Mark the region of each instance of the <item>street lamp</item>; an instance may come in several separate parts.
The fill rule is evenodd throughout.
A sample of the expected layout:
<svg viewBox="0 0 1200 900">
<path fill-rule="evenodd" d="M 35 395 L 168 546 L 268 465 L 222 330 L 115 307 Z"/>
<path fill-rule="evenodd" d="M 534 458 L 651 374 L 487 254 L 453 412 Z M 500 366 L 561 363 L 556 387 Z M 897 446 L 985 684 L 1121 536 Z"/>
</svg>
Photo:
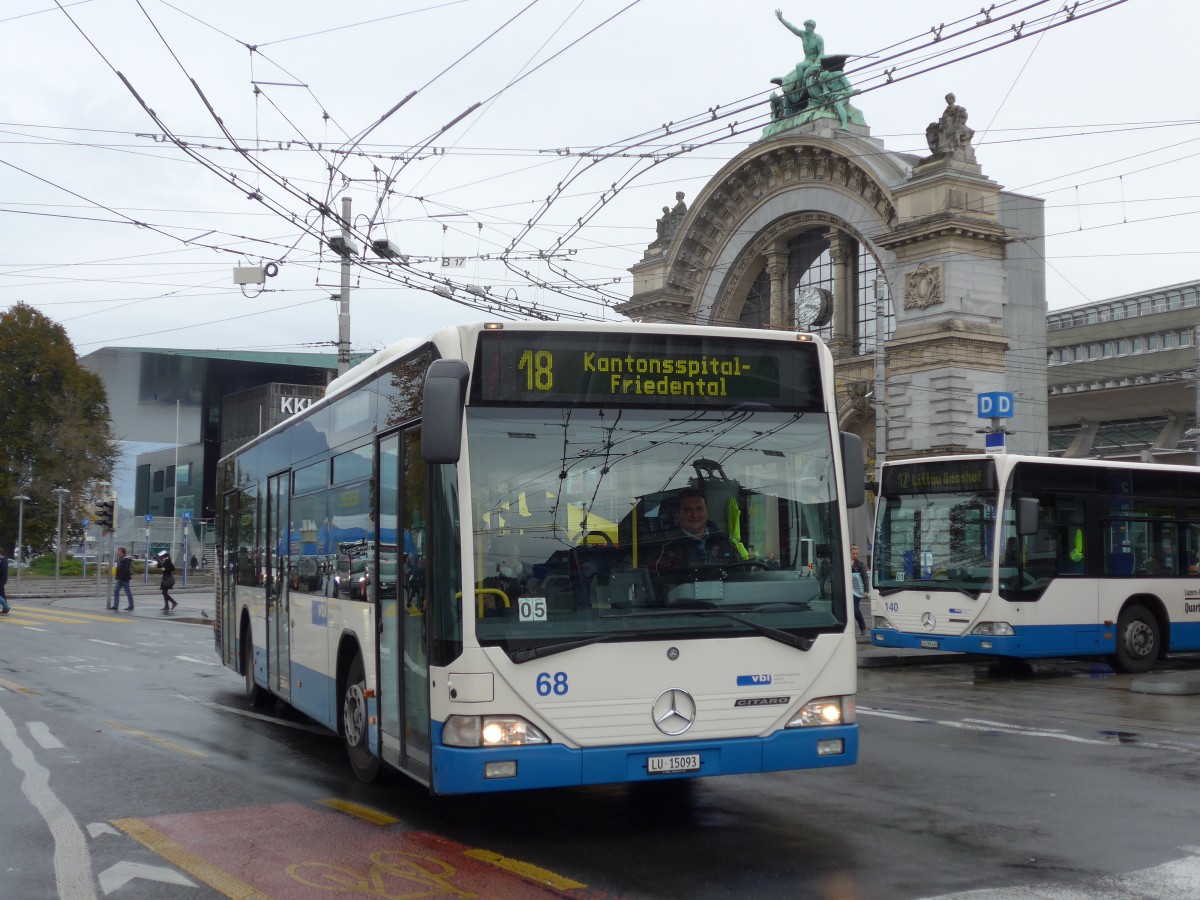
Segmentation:
<svg viewBox="0 0 1200 900">
<path fill-rule="evenodd" d="M 21 574 L 21 565 L 23 553 L 23 509 L 24 503 L 32 499 L 24 494 L 11 498 L 19 502 L 18 537 L 16 552 L 17 558 L 17 585 L 18 591 L 20 590 Z"/>
<path fill-rule="evenodd" d="M 56 552 L 55 571 L 55 596 L 58 597 L 60 590 L 59 585 L 61 558 L 62 526 L 62 510 L 63 496 L 70 493 L 68 489 L 61 487 L 57 487 L 51 491 L 58 496 L 57 525 Z"/>
</svg>

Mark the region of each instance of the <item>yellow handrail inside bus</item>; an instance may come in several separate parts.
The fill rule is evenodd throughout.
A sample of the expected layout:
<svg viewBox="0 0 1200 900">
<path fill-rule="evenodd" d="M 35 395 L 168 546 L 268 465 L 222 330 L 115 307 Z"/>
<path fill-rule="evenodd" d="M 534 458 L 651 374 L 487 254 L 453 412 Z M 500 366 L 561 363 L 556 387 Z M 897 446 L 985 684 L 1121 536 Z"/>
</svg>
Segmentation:
<svg viewBox="0 0 1200 900">
<path fill-rule="evenodd" d="M 484 610 L 483 606 L 484 597 L 480 595 L 498 595 L 506 608 L 511 608 L 511 603 L 507 595 L 503 590 L 496 588 L 475 588 L 477 603 L 477 618 L 483 618 Z M 456 599 L 460 599 L 463 593 L 459 592 L 456 595 Z"/>
</svg>

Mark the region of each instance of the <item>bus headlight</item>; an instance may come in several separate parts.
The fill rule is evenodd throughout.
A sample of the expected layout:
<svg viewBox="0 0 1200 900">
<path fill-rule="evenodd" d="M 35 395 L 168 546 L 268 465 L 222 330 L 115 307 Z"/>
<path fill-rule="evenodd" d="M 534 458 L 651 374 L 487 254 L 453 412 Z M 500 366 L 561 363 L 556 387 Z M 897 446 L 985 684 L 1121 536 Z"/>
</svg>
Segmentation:
<svg viewBox="0 0 1200 900">
<path fill-rule="evenodd" d="M 887 630 L 896 630 L 895 626 L 891 623 L 889 619 L 884 616 L 874 616 L 873 619 L 874 623 L 873 627 L 876 629 Z"/>
<path fill-rule="evenodd" d="M 971 633 L 976 635 L 995 636 L 1012 636 L 1016 633 L 1010 623 L 1003 622 L 980 622 L 973 628 Z"/>
<path fill-rule="evenodd" d="M 853 723 L 856 717 L 854 695 L 849 696 L 821 698 L 810 701 L 803 706 L 792 719 L 784 726 L 790 728 L 837 725 Z"/>
<path fill-rule="evenodd" d="M 450 746 L 471 747 L 492 747 L 550 743 L 545 734 L 522 717 L 514 716 L 466 716 L 452 715 L 445 721 L 442 738 L 443 743 Z"/>
</svg>

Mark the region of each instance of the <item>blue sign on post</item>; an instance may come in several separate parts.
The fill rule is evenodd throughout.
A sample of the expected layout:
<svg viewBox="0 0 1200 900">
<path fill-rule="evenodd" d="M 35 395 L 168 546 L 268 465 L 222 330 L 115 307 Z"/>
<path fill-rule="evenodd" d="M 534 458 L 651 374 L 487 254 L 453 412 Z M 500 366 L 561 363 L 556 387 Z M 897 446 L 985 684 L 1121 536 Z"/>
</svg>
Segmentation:
<svg viewBox="0 0 1200 900">
<path fill-rule="evenodd" d="M 990 454 L 1006 452 L 1005 431 L 999 431 L 997 432 L 990 432 L 985 434 L 985 452 Z"/>
<path fill-rule="evenodd" d="M 1014 396 L 1012 392 L 984 392 L 977 394 L 977 414 L 979 418 L 1010 418 L 1014 416 Z"/>
<path fill-rule="evenodd" d="M 146 523 L 150 523 L 154 520 L 154 516 L 148 513 L 144 515 L 144 519 Z"/>
</svg>

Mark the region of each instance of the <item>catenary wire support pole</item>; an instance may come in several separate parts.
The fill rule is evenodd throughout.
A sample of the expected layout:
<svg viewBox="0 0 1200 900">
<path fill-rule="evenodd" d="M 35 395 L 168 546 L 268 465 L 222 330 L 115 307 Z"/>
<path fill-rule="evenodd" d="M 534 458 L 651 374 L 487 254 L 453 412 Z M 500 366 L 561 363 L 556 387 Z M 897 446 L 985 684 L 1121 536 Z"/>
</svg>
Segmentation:
<svg viewBox="0 0 1200 900">
<path fill-rule="evenodd" d="M 351 197 L 345 195 L 342 199 L 342 236 L 346 252 L 342 254 L 338 322 L 338 374 L 343 375 L 350 370 L 350 269 L 351 265 L 350 250 L 354 246 L 350 232 L 351 218 Z"/>
<path fill-rule="evenodd" d="M 20 592 L 23 549 L 23 511 L 25 502 L 30 501 L 31 498 L 23 494 L 11 498 L 19 502 L 18 535 L 16 554 L 17 567 L 16 582 L 18 590 Z"/>
<path fill-rule="evenodd" d="M 1196 355 L 1196 371 L 1193 384 L 1195 391 L 1194 399 L 1196 419 L 1193 430 L 1197 431 L 1195 442 L 1196 465 L 1200 467 L 1200 323 L 1195 328 L 1193 339 Z"/>
<path fill-rule="evenodd" d="M 60 595 L 60 576 L 61 558 L 62 528 L 62 512 L 63 496 L 71 492 L 66 488 L 60 487 L 56 487 L 51 491 L 58 497 L 57 514 L 57 526 L 54 593 L 56 597 Z"/>
</svg>

